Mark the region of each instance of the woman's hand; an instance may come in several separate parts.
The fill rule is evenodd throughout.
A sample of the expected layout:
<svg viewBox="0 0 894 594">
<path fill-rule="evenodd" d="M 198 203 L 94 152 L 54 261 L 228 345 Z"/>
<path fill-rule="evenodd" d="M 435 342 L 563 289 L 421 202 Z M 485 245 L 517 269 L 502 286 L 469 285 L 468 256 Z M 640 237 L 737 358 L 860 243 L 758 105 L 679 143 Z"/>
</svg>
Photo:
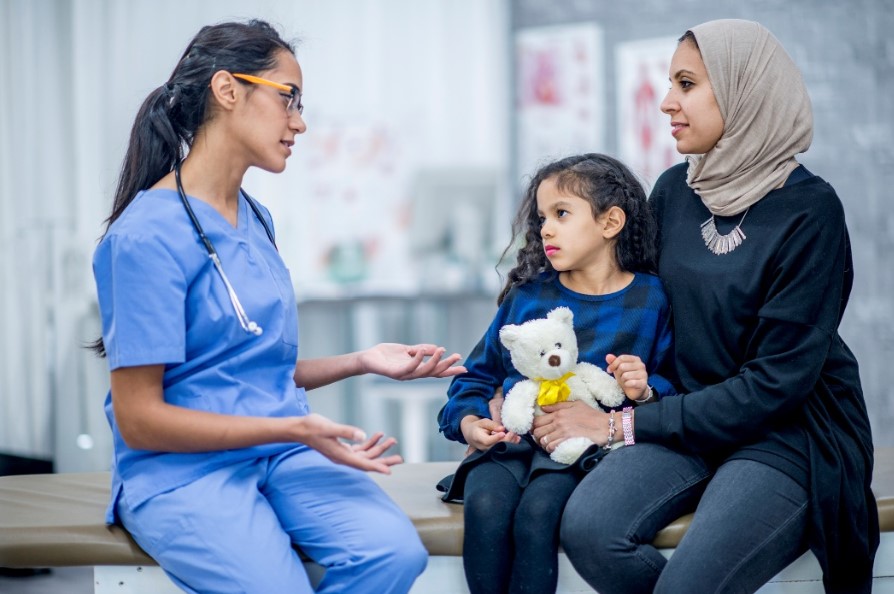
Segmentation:
<svg viewBox="0 0 894 594">
<path fill-rule="evenodd" d="M 582 401 L 568 401 L 542 407 L 545 414 L 534 418 L 532 430 L 532 435 L 549 454 L 561 443 L 567 439 L 577 437 L 585 437 L 597 444 L 604 445 L 608 439 L 609 415 L 603 411 L 595 409 Z M 620 424 L 620 418 L 616 414 L 616 422 Z M 620 432 L 619 425 L 616 432 Z"/>
<path fill-rule="evenodd" d="M 432 344 L 408 345 L 389 343 L 383 343 L 366 350 L 336 356 L 297 361 L 294 376 L 295 384 L 308 390 L 315 389 L 346 378 L 367 373 L 373 373 L 398 380 L 407 380 L 431 377 L 448 377 L 467 372 L 466 368 L 455 364 L 461 357 L 456 353 L 444 359 L 445 349 Z"/>
<path fill-rule="evenodd" d="M 297 440 L 313 448 L 334 462 L 366 471 L 373 471 L 385 474 L 391 474 L 390 467 L 402 462 L 400 455 L 381 456 L 385 451 L 397 442 L 392 437 L 380 442 L 384 434 L 378 433 L 367 439 L 363 431 L 356 427 L 336 423 L 320 415 L 313 413 L 297 419 L 300 419 Z M 342 439 L 363 442 L 358 444 L 347 444 Z"/>
<path fill-rule="evenodd" d="M 622 390 L 629 399 L 635 401 L 642 400 L 648 389 L 648 375 L 645 364 L 637 355 L 624 355 L 616 356 L 609 353 L 606 357 L 607 367 L 606 371 L 615 377 Z"/>
<path fill-rule="evenodd" d="M 351 445 L 351 449 L 357 454 L 371 460 L 377 460 L 388 466 L 392 466 L 403 462 L 402 456 L 395 454 L 384 457 L 381 455 L 392 447 L 397 444 L 397 440 L 393 437 L 384 438 L 384 432 L 378 432 L 362 443 Z"/>
<path fill-rule="evenodd" d="M 360 353 L 361 365 L 364 373 L 373 373 L 401 381 L 430 377 L 448 377 L 467 372 L 466 368 L 456 364 L 461 358 L 459 354 L 454 354 L 444 358 L 445 348 L 430 344 L 408 345 L 392 343 L 382 343 Z"/>
</svg>

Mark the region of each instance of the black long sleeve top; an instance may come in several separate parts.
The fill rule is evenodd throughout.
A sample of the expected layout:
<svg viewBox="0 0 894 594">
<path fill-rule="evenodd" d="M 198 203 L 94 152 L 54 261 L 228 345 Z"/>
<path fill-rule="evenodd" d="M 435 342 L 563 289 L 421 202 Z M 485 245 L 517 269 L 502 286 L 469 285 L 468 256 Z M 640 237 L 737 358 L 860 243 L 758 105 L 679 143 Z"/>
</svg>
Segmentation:
<svg viewBox="0 0 894 594">
<path fill-rule="evenodd" d="M 683 397 L 666 399 L 635 411 L 636 440 L 656 442 L 700 455 L 716 464 L 735 457 L 762 461 L 797 480 L 810 492 L 810 547 L 822 564 L 827 592 L 869 592 L 873 560 L 879 537 L 877 512 L 870 488 L 873 460 L 870 428 L 855 358 L 837 332 L 853 281 L 851 253 L 842 204 L 831 185 L 801 169 L 802 180 L 772 191 L 742 215 L 715 218 L 719 233 L 728 233 L 740 222 L 747 239 L 733 252 L 718 256 L 706 249 L 699 227 L 712 215 L 686 183 L 686 164 L 670 168 L 657 182 L 650 198 L 659 226 L 659 271 L 670 300 L 675 329 L 675 365 Z"/>
</svg>

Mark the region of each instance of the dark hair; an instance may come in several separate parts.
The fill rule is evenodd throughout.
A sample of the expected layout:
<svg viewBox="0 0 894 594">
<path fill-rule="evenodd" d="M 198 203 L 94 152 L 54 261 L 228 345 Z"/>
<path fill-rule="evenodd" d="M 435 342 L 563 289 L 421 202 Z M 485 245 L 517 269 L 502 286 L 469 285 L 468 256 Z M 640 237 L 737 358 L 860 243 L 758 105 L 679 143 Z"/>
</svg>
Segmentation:
<svg viewBox="0 0 894 594">
<path fill-rule="evenodd" d="M 134 199 L 137 193 L 150 187 L 172 170 L 175 164 L 184 158 L 185 148 L 190 147 L 197 133 L 209 116 L 210 82 L 214 74 L 221 70 L 240 73 L 253 74 L 276 67 L 277 53 L 284 50 L 294 54 L 294 49 L 267 21 L 251 20 L 247 22 L 227 22 L 203 27 L 190 42 L 166 83 L 151 92 L 142 104 L 135 119 L 119 176 L 111 213 L 106 222 L 106 231 Z M 101 338 L 90 344 L 90 348 L 102 357 L 106 354 Z"/>
<path fill-rule="evenodd" d="M 560 191 L 567 192 L 590 202 L 594 218 L 616 205 L 626 213 L 626 222 L 615 242 L 615 254 L 619 267 L 625 271 L 654 273 L 656 269 L 655 222 L 642 185 L 628 168 L 618 160 L 603 154 L 590 153 L 564 158 L 542 167 L 531 179 L 513 225 L 513 239 L 503 253 L 503 258 L 520 237 L 524 241 L 518 252 L 516 266 L 507 274 L 507 281 L 498 298 L 499 305 L 512 288 L 523 284 L 546 272 L 554 270 L 545 255 L 541 235 L 541 220 L 537 206 L 537 191 L 543 181 L 554 178 Z"/>
<path fill-rule="evenodd" d="M 119 177 L 111 215 L 106 221 L 107 227 L 118 218 L 139 191 L 147 189 L 172 170 L 175 163 L 183 158 L 184 146 L 189 147 L 206 118 L 212 75 L 221 70 L 250 74 L 273 68 L 276 63 L 276 54 L 284 49 L 294 55 L 294 48 L 282 39 L 277 31 L 265 21 L 253 20 L 246 23 L 228 22 L 203 27 L 189 44 L 166 83 L 156 89 L 145 99 L 134 121 L 127 150 Z"/>
<path fill-rule="evenodd" d="M 696 49 L 700 49 L 698 43 L 694 34 L 691 30 L 687 30 L 678 40 L 678 44 L 688 40 L 692 42 L 695 45 Z"/>
</svg>

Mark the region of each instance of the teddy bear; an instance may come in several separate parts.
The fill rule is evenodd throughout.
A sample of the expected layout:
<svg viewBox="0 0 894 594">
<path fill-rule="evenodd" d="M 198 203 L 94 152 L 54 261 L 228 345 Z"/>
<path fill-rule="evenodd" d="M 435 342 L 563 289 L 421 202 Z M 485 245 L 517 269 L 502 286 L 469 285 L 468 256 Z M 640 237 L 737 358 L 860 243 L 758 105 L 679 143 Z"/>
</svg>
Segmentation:
<svg viewBox="0 0 894 594">
<path fill-rule="evenodd" d="M 499 337 L 504 347 L 509 351 L 512 363 L 518 372 L 527 378 L 515 384 L 505 397 L 501 412 L 502 423 L 507 430 L 523 435 L 529 432 L 535 415 L 543 414 L 541 406 L 569 400 L 580 400 L 598 409 L 600 403 L 608 407 L 617 407 L 625 401 L 625 395 L 615 378 L 597 366 L 586 362 L 578 362 L 578 346 L 573 324 L 573 313 L 568 307 L 558 307 L 549 312 L 545 318 L 533 319 L 518 325 L 509 324 L 500 328 Z M 572 464 L 594 442 L 584 437 L 563 440 L 550 455 L 554 461 L 566 464 Z"/>
</svg>

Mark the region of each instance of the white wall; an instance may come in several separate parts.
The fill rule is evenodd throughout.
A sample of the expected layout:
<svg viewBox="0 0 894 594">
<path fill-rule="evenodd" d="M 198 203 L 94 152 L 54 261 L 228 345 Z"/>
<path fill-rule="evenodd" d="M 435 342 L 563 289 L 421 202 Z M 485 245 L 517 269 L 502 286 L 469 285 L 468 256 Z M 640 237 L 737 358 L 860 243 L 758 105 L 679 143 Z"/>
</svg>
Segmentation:
<svg viewBox="0 0 894 594">
<path fill-rule="evenodd" d="M 108 462 L 108 435 L 100 407 L 106 390 L 104 365 L 80 348 L 98 332 L 90 258 L 110 206 L 117 173 L 137 107 L 150 91 L 164 82 L 191 37 L 203 25 L 233 18 L 260 17 L 277 24 L 287 37 L 299 39 L 298 58 L 304 70 L 307 135 L 299 140 L 286 173 L 278 176 L 250 171 L 244 186 L 273 210 L 283 256 L 300 281 L 302 265 L 318 257 L 300 239 L 314 172 L 302 159 L 317 127 L 383 125 L 400 137 L 404 177 L 421 168 L 485 168 L 501 173 L 507 170 L 509 126 L 508 9 L 504 0 L 294 0 L 245 2 L 233 0 L 0 0 L 0 213 L 0 307 L 6 324 L 0 335 L 0 452 L 55 458 L 60 470 L 103 468 Z M 83 451 L 74 445 L 80 433 L 92 435 L 96 448 Z"/>
</svg>

